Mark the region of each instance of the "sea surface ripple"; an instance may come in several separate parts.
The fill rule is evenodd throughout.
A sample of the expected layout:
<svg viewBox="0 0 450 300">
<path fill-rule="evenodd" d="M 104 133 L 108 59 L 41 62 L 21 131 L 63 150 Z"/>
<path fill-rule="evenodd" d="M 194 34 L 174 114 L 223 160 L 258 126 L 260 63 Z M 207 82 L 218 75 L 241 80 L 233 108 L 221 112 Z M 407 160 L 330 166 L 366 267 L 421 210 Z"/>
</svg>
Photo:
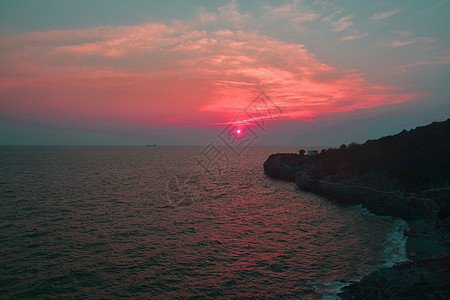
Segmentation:
<svg viewBox="0 0 450 300">
<path fill-rule="evenodd" d="M 202 153 L 202 147 L 0 147 L 0 298 L 181 298 L 228 298 L 232 297 L 293 298 L 313 299 L 332 296 L 338 288 L 380 267 L 403 259 L 404 245 L 401 232 L 405 224 L 393 218 L 383 218 L 366 213 L 357 207 L 339 206 L 318 196 L 296 190 L 294 184 L 270 179 L 263 174 L 262 164 L 271 153 L 298 151 L 294 149 L 262 147 L 248 148 L 240 156 L 223 148 L 229 159 L 229 165 L 221 176 L 211 176 L 195 161 Z M 175 197 L 186 194 L 183 203 Z"/>
</svg>

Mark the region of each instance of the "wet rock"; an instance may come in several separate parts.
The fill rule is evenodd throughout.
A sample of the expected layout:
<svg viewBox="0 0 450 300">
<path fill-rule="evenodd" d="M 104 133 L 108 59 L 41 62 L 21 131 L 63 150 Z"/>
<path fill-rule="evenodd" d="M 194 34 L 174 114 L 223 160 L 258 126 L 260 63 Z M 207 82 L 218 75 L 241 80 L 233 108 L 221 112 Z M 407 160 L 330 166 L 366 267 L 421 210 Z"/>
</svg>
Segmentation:
<svg viewBox="0 0 450 300">
<path fill-rule="evenodd" d="M 450 255 L 438 258 L 415 262 L 410 262 L 398 265 L 391 268 L 385 268 L 374 272 L 363 278 L 360 282 L 352 284 L 344 288 L 342 293 L 338 295 L 343 299 L 445 299 L 450 296 L 450 281 L 447 279 L 450 278 Z"/>
</svg>

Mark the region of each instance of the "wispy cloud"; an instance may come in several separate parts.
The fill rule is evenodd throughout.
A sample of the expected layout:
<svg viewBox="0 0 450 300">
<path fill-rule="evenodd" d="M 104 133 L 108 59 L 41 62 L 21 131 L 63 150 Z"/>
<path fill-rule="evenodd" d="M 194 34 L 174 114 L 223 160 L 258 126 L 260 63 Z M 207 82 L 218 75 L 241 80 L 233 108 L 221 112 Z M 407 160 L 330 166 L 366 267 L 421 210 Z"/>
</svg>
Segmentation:
<svg viewBox="0 0 450 300">
<path fill-rule="evenodd" d="M 268 7 L 274 14 L 281 15 L 285 15 L 289 14 L 292 10 L 292 5 L 290 3 L 286 3 L 283 5 L 278 7 L 272 8 L 274 7 Z"/>
<path fill-rule="evenodd" d="M 374 15 L 371 19 L 371 20 L 376 21 L 382 20 L 390 17 L 402 11 L 402 9 L 395 9 L 393 10 L 374 14 Z"/>
<path fill-rule="evenodd" d="M 363 33 L 363 34 L 354 35 L 346 36 L 341 38 L 340 41 L 344 41 L 355 40 L 363 38 L 369 35 L 367 33 Z"/>
<path fill-rule="evenodd" d="M 408 41 L 395 41 L 390 44 L 391 46 L 395 47 L 399 47 L 407 45 L 416 43 L 418 41 L 410 40 Z"/>
<path fill-rule="evenodd" d="M 342 10 L 340 9 L 338 9 L 336 10 L 325 17 L 321 19 L 322 22 L 329 23 L 338 15 L 342 13 Z"/>
<path fill-rule="evenodd" d="M 450 53 L 447 54 L 447 55 L 439 57 L 438 59 L 434 60 L 421 60 L 411 63 L 403 65 L 398 67 L 399 73 L 406 72 L 408 68 L 409 69 L 414 67 L 430 65 L 445 65 L 450 64 Z"/>
<path fill-rule="evenodd" d="M 419 37 L 419 38 L 403 41 L 394 41 L 390 43 L 390 46 L 397 47 L 399 47 L 414 44 L 422 44 L 429 45 L 433 43 L 437 40 L 436 38 L 428 37 Z"/>
<path fill-rule="evenodd" d="M 297 15 L 299 16 L 294 17 L 296 18 L 294 19 L 299 22 L 313 21 L 319 18 L 321 15 L 317 13 L 301 13 Z"/>
<path fill-rule="evenodd" d="M 340 19 L 336 21 L 331 23 L 333 26 L 333 31 L 340 31 L 344 30 L 353 25 L 353 22 L 349 21 L 356 15 L 352 14 L 341 18 Z"/>
<path fill-rule="evenodd" d="M 235 23 L 242 23 L 251 15 L 247 14 L 244 14 L 239 11 L 239 5 L 235 2 L 237 1 L 233 0 L 231 2 L 224 6 L 219 8 L 219 14 L 229 20 Z"/>
<path fill-rule="evenodd" d="M 315 10 L 301 2 L 295 2 L 291 3 L 286 3 L 281 6 L 276 7 L 268 6 L 265 7 L 267 12 L 270 17 L 281 18 L 286 18 L 295 22 L 306 22 L 313 21 L 319 18 L 321 14 L 316 12 Z"/>
<path fill-rule="evenodd" d="M 253 17 L 240 11 L 236 2 L 232 2 L 214 12 L 199 11 L 199 18 L 183 21 L 177 20 L 170 23 L 151 23 L 132 26 L 112 26 L 73 30 L 45 31 L 13 36 L 3 39 L 2 59 L 8 63 L 2 65 L 2 80 L 0 84 L 3 99 L 2 109 L 27 114 L 50 114 L 85 119 L 103 119 L 113 122 L 138 122 L 142 124 L 170 124 L 174 126 L 188 126 L 199 123 L 206 124 L 228 122 L 242 111 L 259 91 L 265 90 L 285 113 L 285 117 L 294 119 L 309 118 L 328 113 L 341 112 L 413 100 L 422 95 L 369 82 L 361 71 L 336 68 L 320 60 L 302 44 L 284 41 L 247 28 L 246 23 Z M 300 22 L 319 20 L 319 14 L 313 11 L 294 11 L 290 4 L 276 9 L 277 14 L 290 14 Z M 335 15 L 322 21 L 332 25 L 335 32 L 343 31 L 353 24 L 351 20 L 355 15 L 351 14 L 334 21 Z M 367 33 L 352 32 L 340 40 L 347 41 L 366 37 Z"/>
<path fill-rule="evenodd" d="M 354 14 L 350 14 L 350 15 L 345 16 L 336 21 L 332 21 L 331 23 L 333 27 L 333 31 L 340 32 L 338 31 L 342 31 L 353 25 L 353 22 L 349 21 L 355 16 Z"/>
</svg>

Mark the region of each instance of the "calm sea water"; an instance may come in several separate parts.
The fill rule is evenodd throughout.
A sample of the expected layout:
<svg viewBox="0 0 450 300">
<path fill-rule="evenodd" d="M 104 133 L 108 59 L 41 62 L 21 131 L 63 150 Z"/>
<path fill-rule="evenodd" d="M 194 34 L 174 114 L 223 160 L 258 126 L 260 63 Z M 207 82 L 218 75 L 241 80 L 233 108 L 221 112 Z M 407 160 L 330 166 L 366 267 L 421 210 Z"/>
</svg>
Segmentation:
<svg viewBox="0 0 450 300">
<path fill-rule="evenodd" d="M 211 169 L 226 160 L 219 160 L 217 155 L 199 147 L 0 147 L 0 298 L 152 298 L 189 298 L 195 296 L 204 298 L 255 297 L 319 298 L 331 296 L 342 286 L 352 280 L 356 280 L 374 269 L 404 259 L 404 241 L 401 234 L 405 224 L 398 220 L 371 215 L 356 207 L 339 206 L 320 197 L 296 190 L 293 183 L 272 180 L 264 175 L 262 165 L 270 153 L 293 152 L 298 149 L 268 148 L 249 148 L 239 155 L 221 148 L 228 161 L 217 174 Z M 197 162 L 206 158 L 212 159 L 208 172 Z"/>
</svg>

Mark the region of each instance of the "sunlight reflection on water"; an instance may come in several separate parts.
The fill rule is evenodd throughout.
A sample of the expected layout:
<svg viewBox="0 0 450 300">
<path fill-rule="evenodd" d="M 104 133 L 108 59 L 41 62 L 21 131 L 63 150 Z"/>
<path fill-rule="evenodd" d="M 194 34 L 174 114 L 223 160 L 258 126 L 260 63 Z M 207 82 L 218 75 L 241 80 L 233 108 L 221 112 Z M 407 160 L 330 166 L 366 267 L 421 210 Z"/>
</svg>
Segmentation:
<svg viewBox="0 0 450 300">
<path fill-rule="evenodd" d="M 21 298 L 40 297 L 177 297 L 203 296 L 208 297 L 293 297 L 316 298 L 387 263 L 394 257 L 402 259 L 401 241 L 391 242 L 401 223 L 391 218 L 382 218 L 362 212 L 359 208 L 338 206 L 317 196 L 296 190 L 293 183 L 271 180 L 263 174 L 262 164 L 270 153 L 298 151 L 294 149 L 268 148 L 249 148 L 240 160 L 232 160 L 225 176 L 213 179 L 205 175 L 192 159 L 202 148 L 193 147 L 1 147 L 0 216 L 1 268 L 2 272 L 0 296 Z M 174 176 L 191 176 L 193 202 L 177 206 L 167 198 L 168 181 Z"/>
</svg>

